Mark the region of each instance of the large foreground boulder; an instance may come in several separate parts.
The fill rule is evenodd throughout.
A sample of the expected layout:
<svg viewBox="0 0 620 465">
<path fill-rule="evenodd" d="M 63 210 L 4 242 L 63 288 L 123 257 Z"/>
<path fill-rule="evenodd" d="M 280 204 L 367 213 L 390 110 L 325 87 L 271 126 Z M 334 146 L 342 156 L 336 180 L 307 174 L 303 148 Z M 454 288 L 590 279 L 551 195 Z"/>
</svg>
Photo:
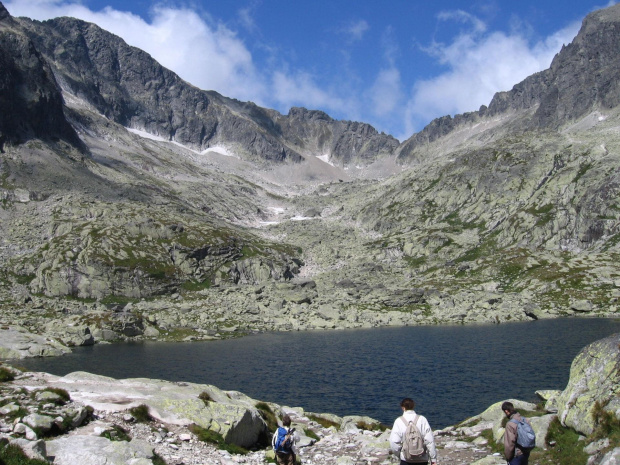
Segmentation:
<svg viewBox="0 0 620 465">
<path fill-rule="evenodd" d="M 104 437 L 94 436 L 72 435 L 74 436 L 65 436 L 54 440 L 48 441 L 46 445 L 48 457 L 53 458 L 53 465 L 75 465 L 79 464 L 98 465 L 152 465 L 154 456 L 153 447 L 145 441 L 134 439 L 128 442 L 122 441 L 111 441 Z"/>
<path fill-rule="evenodd" d="M 234 391 L 223 391 L 211 385 L 188 383 L 139 378 L 121 380 L 83 372 L 74 372 L 62 378 L 49 376 L 48 384 L 69 391 L 72 399 L 91 406 L 96 409 L 112 412 L 124 410 L 141 405 L 148 405 L 150 416 L 167 424 L 188 425 L 193 423 L 222 435 L 226 442 L 247 448 L 257 443 L 267 427 L 255 405 L 257 401 L 241 393 Z"/>
<path fill-rule="evenodd" d="M 558 416 L 563 425 L 572 428 L 585 435 L 592 433 L 595 427 L 594 409 L 597 402 L 607 411 L 612 412 L 620 418 L 620 333 L 619 333 L 588 345 L 579 353 L 572 363 L 568 385 L 555 401 L 558 408 Z"/>
</svg>

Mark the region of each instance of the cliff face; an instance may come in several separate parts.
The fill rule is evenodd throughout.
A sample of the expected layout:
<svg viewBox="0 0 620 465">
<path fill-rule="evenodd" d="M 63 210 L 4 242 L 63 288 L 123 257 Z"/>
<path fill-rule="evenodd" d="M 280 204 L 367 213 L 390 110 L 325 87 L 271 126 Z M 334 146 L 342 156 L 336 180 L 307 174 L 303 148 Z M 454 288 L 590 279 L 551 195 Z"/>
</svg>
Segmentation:
<svg viewBox="0 0 620 465">
<path fill-rule="evenodd" d="M 274 111 L 224 97 L 215 92 L 201 90 L 185 82 L 172 72 L 161 66 L 146 53 L 128 45 L 121 39 L 94 25 L 71 18 L 60 18 L 42 22 L 17 19 L 34 46 L 50 64 L 63 90 L 87 102 L 108 118 L 124 126 L 145 131 L 201 151 L 213 146 L 224 145 L 243 158 L 259 162 L 301 162 L 304 156 L 329 154 L 338 163 L 373 161 L 378 154 L 392 154 L 399 142 L 391 136 L 380 134 L 368 124 L 336 121 L 319 112 L 295 109 L 287 117 Z"/>
<path fill-rule="evenodd" d="M 14 32 L 15 22 L 10 16 L 4 6 L 0 4 L 0 84 L 0 151 L 6 143 L 13 144 L 22 142 L 31 138 L 56 139 L 62 138 L 75 144 L 79 144 L 77 136 L 65 117 L 63 109 L 63 99 L 51 69 L 34 44 L 26 37 Z"/>
</svg>

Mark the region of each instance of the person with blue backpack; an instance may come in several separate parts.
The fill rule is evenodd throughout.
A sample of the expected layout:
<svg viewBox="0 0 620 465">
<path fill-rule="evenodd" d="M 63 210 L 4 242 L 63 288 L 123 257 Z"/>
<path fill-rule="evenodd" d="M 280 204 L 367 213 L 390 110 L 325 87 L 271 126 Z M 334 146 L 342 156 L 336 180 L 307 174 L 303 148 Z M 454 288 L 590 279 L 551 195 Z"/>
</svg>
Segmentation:
<svg viewBox="0 0 620 465">
<path fill-rule="evenodd" d="M 504 452 L 508 465 L 528 465 L 529 457 L 531 450 L 535 447 L 536 441 L 535 433 L 528 419 L 521 416 L 512 403 L 507 401 L 502 404 L 502 410 L 509 420 L 505 427 L 504 438 Z"/>
<path fill-rule="evenodd" d="M 277 465 L 295 465 L 296 461 L 296 450 L 295 445 L 299 440 L 299 436 L 294 428 L 290 429 L 291 423 L 291 419 L 289 415 L 284 415 L 282 419 L 282 426 L 278 427 L 273 436 L 272 445 L 275 452 Z"/>
</svg>

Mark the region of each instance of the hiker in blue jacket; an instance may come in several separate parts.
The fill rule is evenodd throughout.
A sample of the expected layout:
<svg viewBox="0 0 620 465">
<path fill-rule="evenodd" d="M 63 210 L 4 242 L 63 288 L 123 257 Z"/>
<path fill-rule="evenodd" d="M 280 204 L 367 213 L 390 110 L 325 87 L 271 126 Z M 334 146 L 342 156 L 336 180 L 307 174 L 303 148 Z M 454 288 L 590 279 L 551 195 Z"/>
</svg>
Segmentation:
<svg viewBox="0 0 620 465">
<path fill-rule="evenodd" d="M 295 430 L 290 428 L 291 424 L 291 419 L 289 415 L 284 415 L 282 419 L 282 426 L 278 428 L 274 434 L 272 441 L 272 445 L 275 452 L 277 465 L 295 465 L 296 461 L 296 456 L 297 450 L 295 445 L 299 440 L 299 435 Z"/>
</svg>

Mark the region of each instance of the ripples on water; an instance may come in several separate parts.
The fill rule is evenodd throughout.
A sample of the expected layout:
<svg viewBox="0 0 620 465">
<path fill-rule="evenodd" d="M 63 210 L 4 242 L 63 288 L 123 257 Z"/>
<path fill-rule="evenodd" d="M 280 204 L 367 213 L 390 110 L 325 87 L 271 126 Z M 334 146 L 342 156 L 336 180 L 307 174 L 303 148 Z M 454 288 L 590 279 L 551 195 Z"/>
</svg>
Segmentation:
<svg viewBox="0 0 620 465">
<path fill-rule="evenodd" d="M 570 364 L 581 348 L 594 341 L 620 331 L 620 320 L 573 318 L 493 325 L 409 327 L 356 330 L 261 334 L 233 340 L 185 343 L 137 343 L 102 345 L 76 349 L 73 354 L 52 359 L 32 359 L 18 362 L 30 369 L 62 375 L 75 371 L 87 371 L 117 378 L 142 377 L 210 384 L 226 390 L 238 390 L 254 398 L 291 406 L 301 406 L 310 412 L 327 412 L 339 415 L 367 415 L 390 425 L 400 413 L 399 402 L 404 397 L 411 397 L 417 402 L 416 410 L 427 417 L 434 429 L 454 424 L 483 411 L 491 404 L 509 398 L 536 401 L 535 391 L 542 389 L 563 389 L 568 381 Z"/>
</svg>

